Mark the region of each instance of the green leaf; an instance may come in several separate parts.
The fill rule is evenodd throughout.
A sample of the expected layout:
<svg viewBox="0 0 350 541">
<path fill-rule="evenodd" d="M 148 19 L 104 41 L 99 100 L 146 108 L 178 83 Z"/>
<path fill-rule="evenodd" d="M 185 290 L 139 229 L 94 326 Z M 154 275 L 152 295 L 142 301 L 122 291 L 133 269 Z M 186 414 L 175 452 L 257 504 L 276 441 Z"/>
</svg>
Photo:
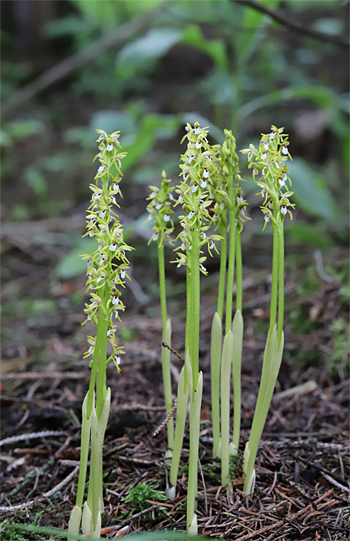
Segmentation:
<svg viewBox="0 0 350 541">
<path fill-rule="evenodd" d="M 127 537 L 129 540 L 138 541 L 194 541 L 198 541 L 198 537 L 184 532 L 164 530 L 158 531 L 132 534 Z M 33 526 L 34 525 L 16 524 L 12 523 L 4 527 L 10 529 L 14 529 L 40 533 L 57 536 L 59 538 L 67 539 L 67 531 L 61 530 L 56 528 Z M 69 534 L 71 538 L 80 541 L 86 540 L 86 535 L 73 534 Z M 89 537 L 89 541 L 101 541 L 102 538 Z M 209 541 L 213 538 L 200 537 L 201 541 Z"/>
<path fill-rule="evenodd" d="M 85 260 L 81 259 L 81 255 L 85 253 L 91 253 L 97 248 L 97 244 L 95 239 L 91 238 L 84 238 L 79 245 L 70 252 L 59 263 L 56 268 L 56 273 L 59 279 L 70 279 L 79 276 L 86 274 L 87 265 Z"/>
<path fill-rule="evenodd" d="M 176 132 L 180 123 L 180 118 L 169 115 L 170 116 L 151 114 L 147 114 L 142 120 L 138 135 L 131 145 L 128 146 L 126 141 L 122 138 L 123 151 L 128 152 L 127 156 L 123 159 L 122 166 L 124 171 L 136 163 L 152 148 L 154 143 L 158 139 L 172 137 Z"/>
<path fill-rule="evenodd" d="M 241 62 L 247 62 L 250 57 L 257 47 L 259 42 L 265 35 L 264 29 L 267 25 L 271 25 L 271 18 L 267 15 L 255 9 L 248 6 L 243 6 L 243 17 L 242 15 L 241 25 L 244 30 L 239 36 L 237 43 L 237 50 L 238 54 L 241 58 Z M 260 0 L 260 3 L 272 9 L 278 4 L 278 0 Z"/>
<path fill-rule="evenodd" d="M 118 54 L 116 62 L 117 76 L 124 78 L 129 78 L 134 76 L 137 72 L 146 70 L 152 68 L 155 62 L 166 54 L 182 37 L 182 31 L 170 28 L 152 29 L 140 38 L 133 41 L 122 48 Z"/>
<path fill-rule="evenodd" d="M 137 127 L 135 117 L 134 115 L 127 111 L 101 110 L 93 114 L 90 121 L 90 126 L 94 133 L 95 139 L 97 138 L 96 129 L 101 129 L 109 133 L 120 130 L 123 137 L 123 148 L 125 144 L 131 144 L 135 139 L 135 135 L 137 132 Z"/>
<path fill-rule="evenodd" d="M 299 241 L 304 243 L 315 247 L 324 248 L 328 247 L 332 245 L 332 241 L 324 230 L 325 228 L 321 227 L 319 222 L 316 224 L 310 224 L 300 221 L 285 221 L 285 229 L 286 233 L 290 234 L 294 241 Z"/>
<path fill-rule="evenodd" d="M 41 197 L 47 195 L 47 184 L 45 178 L 39 169 L 32 167 L 28 167 L 25 174 L 26 181 L 28 185 L 33 191 L 37 196 Z"/>
<path fill-rule="evenodd" d="M 291 180 L 292 178 L 293 201 L 307 214 L 326 219 L 328 222 L 333 223 L 337 220 L 338 214 L 334 200 L 330 192 L 327 188 L 323 174 L 316 171 L 309 165 L 300 158 L 296 158 L 288 164 Z"/>
<path fill-rule="evenodd" d="M 187 26 L 183 35 L 182 42 L 188 45 L 190 45 L 208 54 L 215 62 L 219 68 L 225 72 L 228 72 L 229 69 L 227 57 L 225 49 L 224 41 L 220 39 L 209 40 L 205 39 L 203 35 L 199 26 L 191 24 Z"/>
<path fill-rule="evenodd" d="M 339 108 L 346 111 L 346 101 L 338 97 L 331 89 L 320 86 L 310 86 L 290 87 L 280 90 L 270 92 L 243 105 L 240 110 L 240 118 L 242 119 L 262 108 L 276 103 L 280 101 L 285 101 L 295 99 L 308 99 L 313 102 L 320 108 L 324 109 L 332 107 Z"/>
</svg>

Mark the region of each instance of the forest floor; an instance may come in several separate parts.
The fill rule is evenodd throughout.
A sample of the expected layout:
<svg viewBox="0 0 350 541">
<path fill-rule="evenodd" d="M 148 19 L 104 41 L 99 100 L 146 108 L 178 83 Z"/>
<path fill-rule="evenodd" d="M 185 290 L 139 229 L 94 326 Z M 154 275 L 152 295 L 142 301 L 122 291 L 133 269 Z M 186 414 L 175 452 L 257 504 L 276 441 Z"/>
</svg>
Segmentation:
<svg viewBox="0 0 350 541">
<path fill-rule="evenodd" d="M 200 365 L 205 376 L 201 420 L 198 504 L 199 534 L 239 541 L 314 540 L 344 541 L 350 539 L 349 483 L 350 449 L 349 434 L 349 382 L 345 356 L 347 351 L 340 322 L 348 320 L 347 305 L 342 296 L 342 286 L 337 277 L 348 256 L 339 248 L 329 256 L 338 265 L 332 277 L 313 262 L 301 269 L 290 263 L 286 276 L 286 335 L 284 360 L 262 438 L 256 466 L 257 477 L 254 496 L 245 497 L 239 463 L 235 471 L 229 497 L 220 480 L 220 463 L 212 458 L 209 355 L 211 322 L 215 310 L 218 273 L 212 272 L 202 289 L 201 311 Z M 85 277 L 62 280 L 56 278 L 51 264 L 55 256 L 45 244 L 29 248 L 8 246 L 3 261 L 3 357 L 1 382 L 2 436 L 0 452 L 2 471 L 0 494 L 0 534 L 4 540 L 15 539 L 13 530 L 6 528 L 9 524 L 19 522 L 65 529 L 74 503 L 79 460 L 81 403 L 87 391 L 89 378 L 88 362 L 81 357 L 86 348 L 86 336 L 95 330 L 82 326 Z M 104 446 L 105 515 L 102 526 L 111 528 L 104 536 L 110 538 L 130 532 L 153 530 L 185 530 L 187 482 L 188 436 L 186 432 L 176 496 L 173 501 L 146 501 L 142 511 L 124 499 L 130 488 L 145 482 L 162 491 L 166 487 L 167 469 L 165 462 L 166 430 L 152 436 L 165 417 L 162 392 L 161 357 L 161 314 L 155 286 L 157 279 L 156 266 L 148 264 L 133 269 L 134 280 L 122 296 L 126 308 L 119 331 L 120 342 L 125 348 L 120 374 L 113 366 L 108 369 L 107 380 L 112 392 L 111 412 Z M 262 356 L 269 314 L 269 271 L 247 269 L 244 291 L 244 315 L 245 328 L 242 373 L 242 409 L 241 454 L 248 438 L 260 379 Z M 174 269 L 169 272 L 169 311 L 173 326 L 172 346 L 183 355 L 185 326 L 184 277 Z M 172 356 L 173 395 L 182 361 Z M 43 538 L 27 533 L 25 539 Z"/>
</svg>

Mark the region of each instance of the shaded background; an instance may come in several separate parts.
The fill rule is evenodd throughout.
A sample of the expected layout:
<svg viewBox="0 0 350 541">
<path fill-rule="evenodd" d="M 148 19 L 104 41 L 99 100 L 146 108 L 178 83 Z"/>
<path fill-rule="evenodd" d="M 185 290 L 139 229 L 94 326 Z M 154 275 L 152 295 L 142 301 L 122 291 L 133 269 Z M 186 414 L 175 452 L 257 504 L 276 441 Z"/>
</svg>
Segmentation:
<svg viewBox="0 0 350 541">
<path fill-rule="evenodd" d="M 95 174 L 96 128 L 122 132 L 121 143 L 128 156 L 123 162 L 123 204 L 120 215 L 127 230 L 127 242 L 136 248 L 130 259 L 134 280 L 126 295 L 136 314 L 159 318 L 156 247 L 146 245 L 152 230 L 144 222 L 148 185 L 159 185 L 163 168 L 172 180 L 177 180 L 179 156 L 186 148 L 180 145 L 185 123 L 197 120 L 210 127 L 211 143 L 221 142 L 223 128 L 233 129 L 238 150 L 257 140 L 274 124 L 290 134 L 290 150 L 293 157 L 290 169 L 297 208 L 293 222 L 286 220 L 287 284 L 287 328 L 295 337 L 294 346 L 286 356 L 304 370 L 314 365 L 324 368 L 329 377 L 342 380 L 348 372 L 348 226 L 349 130 L 348 126 L 349 80 L 349 3 L 340 1 L 159 1 L 5 1 L 1 1 L 2 77 L 1 173 L 2 191 L 2 339 L 4 371 L 28 370 L 39 362 L 44 368 L 65 361 L 78 363 L 85 348 L 85 332 L 79 327 L 83 319 L 85 265 L 77 256 L 92 249 L 81 237 L 85 226 L 85 213 L 90 195 L 88 186 Z M 240 165 L 247 182 L 243 186 L 251 220 L 246 225 L 242 239 L 247 291 L 252 284 L 267 293 L 271 260 L 271 234 L 262 231 L 262 218 L 256 193 L 243 156 Z M 171 316 L 184 318 L 184 277 L 169 263 L 167 269 Z M 214 309 L 219 259 L 209 262 L 211 277 L 202 281 L 203 292 L 209 294 L 202 313 Z M 268 312 L 253 303 L 253 332 L 258 336 L 267 329 Z M 130 345 L 139 338 L 140 329 L 129 321 L 121 330 L 121 340 Z M 168 262 L 174 258 L 169 250 Z"/>
</svg>

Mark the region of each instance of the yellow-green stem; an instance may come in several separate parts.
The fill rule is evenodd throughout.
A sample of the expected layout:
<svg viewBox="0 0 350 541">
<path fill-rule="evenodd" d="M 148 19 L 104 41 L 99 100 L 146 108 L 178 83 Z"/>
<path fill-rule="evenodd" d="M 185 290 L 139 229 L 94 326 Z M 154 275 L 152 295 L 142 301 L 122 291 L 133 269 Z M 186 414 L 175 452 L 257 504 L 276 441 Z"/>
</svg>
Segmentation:
<svg viewBox="0 0 350 541">
<path fill-rule="evenodd" d="M 227 218 L 223 217 L 220 223 L 220 235 L 222 238 L 220 242 L 220 269 L 219 282 L 218 295 L 217 312 L 222 322 L 224 305 L 225 287 L 226 270 L 227 260 L 227 238 L 226 223 L 226 219 Z"/>
<path fill-rule="evenodd" d="M 271 292 L 270 309 L 270 332 L 271 334 L 276 322 L 277 314 L 277 307 L 278 285 L 279 261 L 279 240 L 278 227 L 274 222 L 273 229 L 273 249 L 272 272 Z M 276 218 L 278 210 L 276 203 L 274 206 L 274 217 Z"/>
<path fill-rule="evenodd" d="M 279 241 L 278 239 L 279 270 L 279 284 L 278 307 L 278 321 L 277 332 L 278 348 L 281 343 L 282 334 L 283 330 L 284 310 L 284 233 L 283 222 L 280 222 L 279 227 L 278 233 Z"/>
<path fill-rule="evenodd" d="M 161 307 L 162 321 L 163 333 L 164 333 L 167 321 L 167 314 L 166 297 L 165 274 L 164 251 L 164 243 L 160 247 L 158 244 L 158 259 L 159 275 L 160 297 Z"/>
<path fill-rule="evenodd" d="M 229 212 L 230 221 L 229 242 L 229 255 L 228 272 L 227 281 L 226 304 L 226 313 L 225 334 L 227 334 L 231 328 L 232 319 L 233 287 L 234 282 L 235 260 L 235 253 L 236 231 L 236 227 L 235 222 L 236 218 L 235 213 L 235 208 L 233 205 Z"/>
<path fill-rule="evenodd" d="M 241 239 L 241 234 L 237 229 L 236 236 L 236 311 L 242 312 L 242 291 L 243 289 L 242 284 L 243 280 L 242 273 L 242 262 Z"/>
</svg>

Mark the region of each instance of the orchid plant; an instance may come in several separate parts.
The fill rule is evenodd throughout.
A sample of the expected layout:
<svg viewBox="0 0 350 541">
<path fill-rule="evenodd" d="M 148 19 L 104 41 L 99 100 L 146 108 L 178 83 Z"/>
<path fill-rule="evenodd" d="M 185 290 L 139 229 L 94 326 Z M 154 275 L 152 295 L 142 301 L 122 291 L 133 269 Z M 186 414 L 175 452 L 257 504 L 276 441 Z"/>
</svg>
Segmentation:
<svg viewBox="0 0 350 541">
<path fill-rule="evenodd" d="M 201 248 L 207 244 L 210 256 L 220 243 L 220 272 L 217 309 L 213 321 L 211 339 L 211 378 L 212 400 L 213 456 L 221 456 L 222 472 L 222 483 L 230 486 L 230 455 L 237 455 L 239 446 L 241 409 L 241 367 L 243 336 L 242 297 L 242 258 L 240 237 L 246 218 L 245 211 L 247 204 L 240 186 L 241 178 L 235 140 L 231 132 L 225 130 L 225 140 L 223 145 L 210 146 L 207 138 L 208 130 L 195 123 L 186 127 L 188 144 L 180 164 L 183 180 L 174 190 L 178 197 L 174 202 L 174 207 L 181 206 L 183 213 L 179 218 L 182 229 L 177 238 L 180 245 L 174 249 L 178 252 L 177 267 L 186 266 L 187 298 L 187 309 L 185 347 L 185 363 L 179 379 L 176 426 L 168 497 L 174 498 L 184 433 L 188 397 L 190 402 L 190 452 L 187 509 L 187 524 L 189 531 L 196 532 L 195 498 L 197 491 L 199 416 L 201 400 L 202 375 L 199 369 L 199 332 L 200 274 L 207 275 Z M 254 179 L 260 173 L 262 177 L 257 183 L 262 189 L 261 194 L 264 198 L 263 211 L 266 223 L 271 220 L 274 228 L 273 282 L 271 298 L 271 313 L 270 330 L 265 353 L 261 387 L 250 439 L 246 447 L 244 462 L 245 490 L 248 494 L 254 490 L 254 464 L 259 442 L 275 385 L 283 350 L 283 218 L 293 205 L 288 201 L 292 193 L 283 188 L 289 178 L 285 162 L 288 154 L 288 140 L 281 129 L 273 127 L 271 134 L 263 138 L 258 152 L 252 145 L 243 153 L 247 152 Z M 233 437 L 230 443 L 230 387 L 231 369 L 233 380 L 234 409 L 233 422 Z M 163 223 L 165 212 L 170 214 L 169 210 L 164 211 L 164 201 L 157 207 L 163 211 L 156 219 L 154 235 L 158 241 L 159 227 L 156 223 Z M 235 312 L 232 316 L 234 282 L 236 282 Z M 225 306 L 225 336 L 222 344 L 222 331 Z M 278 299 L 278 324 L 274 331 Z M 213 228 L 219 231 L 219 235 L 209 234 Z M 155 187 L 150 198 L 155 198 Z M 277 282 L 280 291 L 277 296 Z"/>
<path fill-rule="evenodd" d="M 163 342 L 171 346 L 171 323 L 167 313 L 164 246 L 166 241 L 172 246 L 175 210 L 179 208 L 180 231 L 177 237 L 176 266 L 186 268 L 186 319 L 184 364 L 178 380 L 176 428 L 171 417 L 173 410 L 169 349 L 162 349 L 162 364 L 167 423 L 167 457 L 172 459 L 166 496 L 174 499 L 189 403 L 190 446 L 187 506 L 187 528 L 190 533 L 197 533 L 196 501 L 198 478 L 198 457 L 203 376 L 199 366 L 200 296 L 200 276 L 207 275 L 205 247 L 210 255 L 221 252 L 217 311 L 214 316 L 211 337 L 211 378 L 213 437 L 213 456 L 221 456 L 222 483 L 230 487 L 229 463 L 230 455 L 238 455 L 240 432 L 241 402 L 241 366 L 243 335 L 242 300 L 242 258 L 240 237 L 245 219 L 246 202 L 240 185 L 241 179 L 235 137 L 226 129 L 224 144 L 211 146 L 208 140 L 208 129 L 196 124 L 186 125 L 187 148 L 180 162 L 182 181 L 172 188 L 164 171 L 160 187 L 151 187 L 148 206 L 149 220 L 154 219 L 152 240 L 157 242 Z M 90 184 L 92 196 L 87 215 L 87 235 L 96 239 L 98 247 L 92 254 L 82 256 L 87 262 L 87 289 L 90 293 L 90 301 L 85 307 L 86 323 L 92 321 L 97 327 L 97 335 L 88 337 L 89 348 L 84 357 L 92 357 L 90 384 L 82 408 L 81 459 L 76 503 L 69 522 L 68 540 L 80 531 L 96 537 L 100 535 L 103 509 L 102 486 L 102 447 L 110 409 L 111 393 L 106 382 L 106 368 L 112 362 L 119 368 L 123 348 L 116 344 L 116 325 L 125 307 L 120 298 L 130 264 L 125 253 L 133 249 L 123 241 L 123 229 L 115 211 L 120 196 L 121 162 L 126 153 L 120 152 L 119 131 L 110 135 L 98 129 L 99 164 L 94 184 Z M 248 155 L 248 167 L 253 169 L 253 178 L 259 187 L 265 224 L 271 222 L 273 230 L 273 250 L 270 324 L 264 355 L 260 387 L 250 437 L 245 447 L 243 469 L 245 477 L 244 492 L 248 495 L 254 491 L 255 477 L 254 464 L 281 362 L 283 349 L 284 275 L 284 218 L 295 207 L 289 200 L 293 193 L 287 188 L 287 182 L 291 183 L 286 162 L 290 158 L 288 136 L 283 133 L 283 128 L 272 126 L 270 134 L 263 135 L 258 149 L 251 145 L 241 153 Z M 233 437 L 230 443 L 230 389 L 231 369 L 233 380 L 234 409 L 233 420 Z M 86 503 L 84 497 L 90 441 L 91 447 L 89 485 Z M 236 280 L 235 314 L 233 318 L 233 288 Z M 221 334 L 225 307 L 224 340 Z"/>
<path fill-rule="evenodd" d="M 98 247 L 92 254 L 82 256 L 87 262 L 87 289 L 90 293 L 90 303 L 85 305 L 86 322 L 93 322 L 97 328 L 96 336 L 88 336 L 89 348 L 83 357 L 87 358 L 92 357 L 89 365 L 91 369 L 89 388 L 82 407 L 82 422 L 80 466 L 76 504 L 71 514 L 68 532 L 77 535 L 81 524 L 83 534 L 99 537 L 101 529 L 101 516 L 103 512 L 102 477 L 103 472 L 102 461 L 102 447 L 110 409 L 111 392 L 106 383 L 106 368 L 113 361 L 118 371 L 123 348 L 117 345 L 115 337 L 120 314 L 126 309 L 121 299 L 121 288 L 125 287 L 129 262 L 125 253 L 133 249 L 123 241 L 123 228 L 114 209 L 119 206 L 117 199 L 122 197 L 120 182 L 122 178 L 121 161 L 127 154 L 120 152 L 119 131 L 109 135 L 101 130 L 97 130 L 99 147 L 98 159 L 100 164 L 95 179 L 95 184 L 90 185 L 92 193 L 91 202 L 87 214 L 87 235 L 96 239 Z M 90 441 L 91 447 L 89 485 L 87 499 L 83 505 Z"/>
<path fill-rule="evenodd" d="M 248 494 L 254 492 L 255 478 L 254 465 L 261 435 L 263 430 L 282 359 L 284 338 L 283 331 L 284 309 L 284 220 L 287 213 L 292 220 L 292 213 L 290 209 L 294 209 L 295 205 L 288 200 L 293 194 L 288 188 L 288 181 L 291 186 L 291 183 L 286 162 L 291 156 L 288 149 L 289 144 L 288 135 L 283 133 L 283 129 L 272 126 L 270 134 L 263 134 L 258 149 L 251 145 L 241 152 L 248 155 L 249 168 L 253 168 L 253 179 L 261 189 L 259 195 L 264 199 L 261 209 L 265 219 L 264 230 L 267 223 L 271 222 L 273 230 L 273 250 L 271 296 L 270 309 L 270 324 L 264 354 L 261 381 L 249 441 L 245 446 L 243 469 L 245 475 L 244 492 Z"/>
<path fill-rule="evenodd" d="M 170 180 L 166 178 L 166 174 L 163 170 L 161 188 L 151 186 L 152 192 L 148 198 L 150 202 L 147 207 L 149 215 L 148 221 L 154 218 L 155 224 L 153 227 L 153 235 L 150 241 L 156 241 L 158 249 L 158 258 L 160 297 L 162 320 L 162 340 L 169 346 L 171 346 L 171 322 L 167 315 L 166 292 L 165 274 L 164 247 L 165 239 L 172 245 L 171 235 L 174 229 L 174 225 L 171 216 L 175 213 L 171 208 L 171 203 L 174 199 L 173 192 L 174 188 L 169 187 Z M 171 385 L 170 356 L 170 349 L 162 347 L 162 365 L 163 383 L 167 416 L 169 416 L 173 407 Z M 167 457 L 171 458 L 174 445 L 174 427 L 173 418 L 169 418 L 167 425 L 167 436 L 168 446 Z"/>
</svg>

